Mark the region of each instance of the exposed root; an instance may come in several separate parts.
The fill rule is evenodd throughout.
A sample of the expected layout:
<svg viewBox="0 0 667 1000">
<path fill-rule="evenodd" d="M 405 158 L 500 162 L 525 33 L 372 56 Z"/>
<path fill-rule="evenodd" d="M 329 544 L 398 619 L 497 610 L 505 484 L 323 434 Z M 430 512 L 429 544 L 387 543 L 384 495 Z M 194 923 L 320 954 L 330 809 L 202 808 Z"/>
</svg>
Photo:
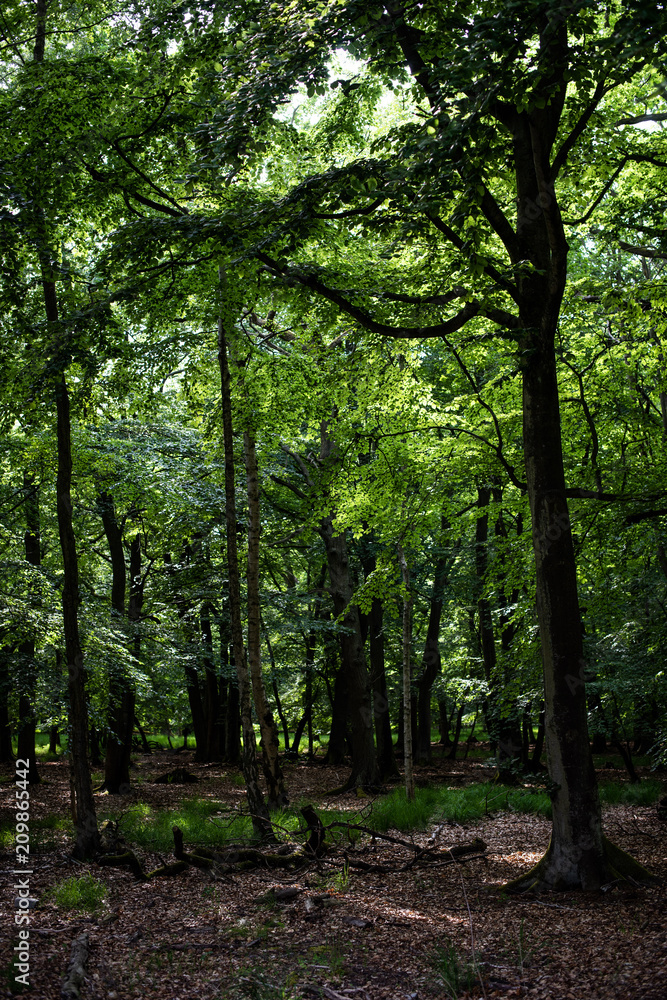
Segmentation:
<svg viewBox="0 0 667 1000">
<path fill-rule="evenodd" d="M 574 884 L 559 871 L 554 860 L 551 841 L 544 856 L 529 871 L 504 885 L 502 891 L 515 894 L 529 892 L 588 890 L 604 890 L 619 882 L 627 882 L 633 885 L 649 887 L 661 884 L 661 880 L 654 876 L 637 861 L 603 836 L 604 853 L 596 879 L 589 878 L 588 884 Z"/>
</svg>

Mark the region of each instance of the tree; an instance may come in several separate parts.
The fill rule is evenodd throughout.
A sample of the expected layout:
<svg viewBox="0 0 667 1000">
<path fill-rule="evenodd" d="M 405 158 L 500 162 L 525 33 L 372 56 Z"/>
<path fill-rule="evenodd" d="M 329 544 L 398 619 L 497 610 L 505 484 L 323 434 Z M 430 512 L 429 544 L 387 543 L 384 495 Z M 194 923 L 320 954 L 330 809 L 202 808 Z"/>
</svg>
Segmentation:
<svg viewBox="0 0 667 1000">
<path fill-rule="evenodd" d="M 367 61 L 370 72 L 408 91 L 414 100 L 414 117 L 375 141 L 369 156 L 305 179 L 264 216 L 273 234 L 251 251 L 280 282 L 298 283 L 331 303 L 371 333 L 388 337 L 449 339 L 468 327 L 474 337 L 502 336 L 514 342 L 521 379 L 526 489 L 530 506 L 546 708 L 545 724 L 553 806 L 553 834 L 546 856 L 522 885 L 595 888 L 611 877 L 640 871 L 616 853 L 603 836 L 598 795 L 587 733 L 584 657 L 573 542 L 563 461 L 555 340 L 567 277 L 568 239 L 564 217 L 577 195 L 573 153 L 587 131 L 605 129 L 605 100 L 631 77 L 656 65 L 664 49 L 665 16 L 661 7 L 649 3 L 617 4 L 603 16 L 587 2 L 449 6 L 422 4 L 409 7 L 351 2 L 332 9 L 320 6 L 276 15 L 279 45 L 289 48 L 293 68 L 297 35 L 308 38 L 314 54 L 293 70 L 295 78 L 321 77 L 328 46 L 339 45 Z M 352 274 L 340 258 L 315 254 L 314 248 L 337 241 L 370 249 L 369 237 L 382 247 L 390 237 L 407 243 L 420 238 L 435 251 L 427 276 L 400 264 L 383 269 L 371 250 L 365 271 Z M 625 146 L 615 175 L 629 162 L 651 157 L 649 140 Z M 234 95 L 260 93 L 260 73 Z M 228 147 L 239 149 L 236 118 L 227 129 Z M 390 291 L 399 275 L 406 292 Z M 447 307 L 459 302 L 459 310 L 447 316 Z"/>
</svg>

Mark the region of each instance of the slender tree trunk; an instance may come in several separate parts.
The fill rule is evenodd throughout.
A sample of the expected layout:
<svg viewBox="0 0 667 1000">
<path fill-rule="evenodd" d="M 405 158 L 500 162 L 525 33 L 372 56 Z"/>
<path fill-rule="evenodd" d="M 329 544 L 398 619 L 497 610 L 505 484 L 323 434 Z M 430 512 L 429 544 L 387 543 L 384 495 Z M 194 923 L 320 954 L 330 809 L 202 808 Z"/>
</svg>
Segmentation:
<svg viewBox="0 0 667 1000">
<path fill-rule="evenodd" d="M 247 792 L 249 809 L 255 833 L 261 837 L 274 837 L 268 811 L 260 789 L 256 750 L 256 740 L 252 721 L 251 684 L 245 657 L 241 612 L 240 580 L 238 561 L 232 414 L 231 385 L 227 349 L 226 324 L 232 320 L 226 294 L 226 274 L 220 267 L 219 276 L 223 300 L 218 328 L 218 357 L 221 376 L 221 392 L 225 462 L 225 505 L 227 540 L 227 558 L 229 582 L 229 595 L 232 641 L 237 672 L 243 743 L 242 763 Z"/>
<path fill-rule="evenodd" d="M 41 206 L 37 205 L 37 234 L 46 319 L 50 327 L 59 371 L 54 378 L 57 426 L 58 467 L 56 485 L 57 518 L 63 561 L 62 605 L 66 656 L 68 668 L 70 783 L 72 793 L 72 813 L 75 824 L 75 839 L 74 854 L 79 860 L 91 856 L 99 847 L 99 834 L 87 754 L 88 742 L 88 718 L 85 685 L 85 671 L 78 624 L 79 588 L 77 551 L 72 519 L 71 484 L 72 467 L 70 409 L 69 394 L 61 355 L 65 352 L 64 334 L 60 327 L 57 295 L 46 229 L 41 212 Z M 37 0 L 35 42 L 32 59 L 38 63 L 44 60 L 46 30 L 47 0 Z"/>
<path fill-rule="evenodd" d="M 446 747 L 451 746 L 451 739 L 449 733 L 448 704 L 446 697 L 438 700 L 439 720 L 439 724 L 440 744 Z"/>
<path fill-rule="evenodd" d="M 36 727 L 35 704 L 37 673 L 35 658 L 35 636 L 31 629 L 31 634 L 19 646 L 21 673 L 19 684 L 19 717 L 17 729 L 17 755 L 19 759 L 28 761 L 28 780 L 30 784 L 38 784 L 40 780 L 36 758 Z M 32 567 L 39 567 L 41 563 L 39 498 L 38 489 L 34 476 L 24 471 L 23 485 L 26 520 L 26 529 L 24 542 L 26 561 Z M 31 581 L 28 590 L 34 605 L 37 599 L 35 582 Z"/>
<path fill-rule="evenodd" d="M 220 619 L 220 650 L 222 669 L 220 684 L 221 692 L 220 696 L 221 708 L 224 707 L 224 740 L 223 746 L 225 760 L 235 764 L 241 761 L 241 745 L 240 741 L 241 723 L 239 705 L 237 674 L 232 653 L 230 658 L 231 629 L 229 614 L 228 595 L 223 602 L 223 613 Z"/>
<path fill-rule="evenodd" d="M 267 782 L 269 810 L 285 807 L 288 803 L 282 770 L 279 761 L 279 741 L 278 732 L 266 695 L 261 662 L 261 615 L 259 589 L 259 551 L 261 527 L 259 485 L 255 441 L 250 432 L 246 431 L 244 435 L 244 448 L 249 516 L 247 585 L 248 645 L 248 663 L 252 686 L 255 706 L 260 726 L 264 773 Z"/>
<path fill-rule="evenodd" d="M 105 752 L 105 772 L 104 787 L 110 794 L 126 794 L 130 789 L 130 762 L 134 707 L 134 695 L 126 666 L 114 660 L 109 667 L 109 695 L 107 711 L 107 736 Z M 110 553 L 112 569 L 112 582 L 111 595 L 112 615 L 121 627 L 125 621 L 126 570 L 121 528 L 118 523 L 112 497 L 103 491 L 98 498 L 98 505 Z"/>
<path fill-rule="evenodd" d="M 431 760 L 431 693 L 433 685 L 441 670 L 441 660 L 439 648 L 440 625 L 444 601 L 444 590 L 447 580 L 449 560 L 442 555 L 437 561 L 435 568 L 421 671 L 418 679 L 417 688 L 418 705 L 417 714 L 418 722 L 417 751 L 416 756 L 418 760 Z M 449 526 L 445 518 L 441 522 L 443 536 Z"/>
<path fill-rule="evenodd" d="M 9 661 L 10 651 L 9 647 L 1 646 L 0 651 L 0 763 L 8 763 L 14 760 L 8 702 L 9 693 L 11 686 L 9 670 Z"/>
<path fill-rule="evenodd" d="M 412 637 L 411 614 L 411 595 L 409 569 L 403 547 L 399 543 L 398 550 L 403 582 L 406 592 L 403 603 L 402 643 L 403 655 L 403 712 L 404 726 L 403 739 L 405 782 L 406 796 L 408 800 L 413 800 L 415 796 L 415 790 L 413 768 L 411 681 L 411 651 Z"/>
<path fill-rule="evenodd" d="M 64 572 L 62 599 L 66 657 L 68 670 L 70 766 L 74 799 L 72 806 L 76 813 L 74 854 L 79 860 L 89 857 L 99 849 L 99 834 L 89 766 L 87 757 L 88 739 L 88 714 L 87 709 L 84 659 L 79 636 L 78 615 L 79 589 L 76 544 L 72 521 L 71 484 L 72 463 L 69 397 L 65 376 L 61 374 L 56 382 L 57 435 L 58 441 L 58 469 L 56 490 L 58 522 Z M 45 280 L 44 285 L 47 304 L 47 315 L 51 321 L 57 322 L 57 303 L 54 283 Z"/>
<path fill-rule="evenodd" d="M 213 640 L 211 620 L 212 609 L 209 603 L 203 603 L 200 613 L 200 625 L 201 639 L 204 652 L 203 658 L 204 670 L 204 716 L 206 728 L 206 735 L 202 760 L 211 761 L 220 761 L 223 755 L 224 741 L 224 722 L 221 716 L 220 689 L 218 672 L 213 655 Z"/>
<path fill-rule="evenodd" d="M 447 759 L 455 761 L 459 743 L 462 725 L 462 721 L 466 703 L 462 702 L 458 709 L 456 716 L 454 736 L 451 742 L 451 749 L 447 756 Z"/>
</svg>

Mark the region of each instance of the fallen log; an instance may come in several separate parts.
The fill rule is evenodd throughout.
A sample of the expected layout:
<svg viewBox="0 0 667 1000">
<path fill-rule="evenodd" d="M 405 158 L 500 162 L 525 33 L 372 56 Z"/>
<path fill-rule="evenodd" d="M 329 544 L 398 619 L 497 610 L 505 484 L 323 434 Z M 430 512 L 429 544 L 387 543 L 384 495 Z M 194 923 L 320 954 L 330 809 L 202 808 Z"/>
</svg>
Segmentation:
<svg viewBox="0 0 667 1000">
<path fill-rule="evenodd" d="M 66 978 L 61 989 L 61 1000 L 79 1000 L 81 987 L 85 977 L 89 954 L 88 949 L 88 934 L 84 933 L 73 941 L 70 961 Z"/>
</svg>

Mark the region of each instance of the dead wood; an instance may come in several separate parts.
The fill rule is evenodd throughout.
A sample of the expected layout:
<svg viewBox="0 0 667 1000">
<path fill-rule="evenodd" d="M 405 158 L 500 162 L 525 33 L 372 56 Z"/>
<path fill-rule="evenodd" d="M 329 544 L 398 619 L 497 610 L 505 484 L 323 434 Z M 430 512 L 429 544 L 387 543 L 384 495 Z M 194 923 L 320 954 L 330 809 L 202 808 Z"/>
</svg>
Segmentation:
<svg viewBox="0 0 667 1000">
<path fill-rule="evenodd" d="M 121 867 L 127 865 L 138 880 L 145 881 L 147 877 L 143 867 L 133 851 L 128 850 L 120 854 L 111 854 L 103 855 L 97 859 L 97 863 L 101 866 L 106 866 Z"/>
<path fill-rule="evenodd" d="M 160 867 L 150 872 L 146 872 L 134 853 L 129 850 L 119 855 L 104 855 L 98 858 L 97 864 L 104 866 L 121 867 L 127 865 L 138 880 L 143 881 L 158 877 L 169 877 L 179 874 L 187 868 L 187 862 L 181 861 Z"/>
<path fill-rule="evenodd" d="M 301 813 L 306 821 L 309 835 L 305 845 L 305 852 L 315 857 L 319 857 L 325 852 L 325 829 L 320 819 L 311 804 L 306 806 L 301 809 Z"/>
<path fill-rule="evenodd" d="M 173 826 L 172 831 L 174 839 L 174 854 L 177 859 L 198 868 L 208 870 L 212 869 L 215 863 L 212 853 L 201 848 L 201 853 L 189 853 L 184 851 L 183 844 L 183 833 L 178 826 Z"/>
<path fill-rule="evenodd" d="M 61 988 L 61 1000 L 77 1000 L 80 996 L 80 990 L 85 977 L 89 954 L 88 949 L 88 934 L 84 933 L 73 941 L 70 962 L 68 967 L 67 976 Z"/>
</svg>

